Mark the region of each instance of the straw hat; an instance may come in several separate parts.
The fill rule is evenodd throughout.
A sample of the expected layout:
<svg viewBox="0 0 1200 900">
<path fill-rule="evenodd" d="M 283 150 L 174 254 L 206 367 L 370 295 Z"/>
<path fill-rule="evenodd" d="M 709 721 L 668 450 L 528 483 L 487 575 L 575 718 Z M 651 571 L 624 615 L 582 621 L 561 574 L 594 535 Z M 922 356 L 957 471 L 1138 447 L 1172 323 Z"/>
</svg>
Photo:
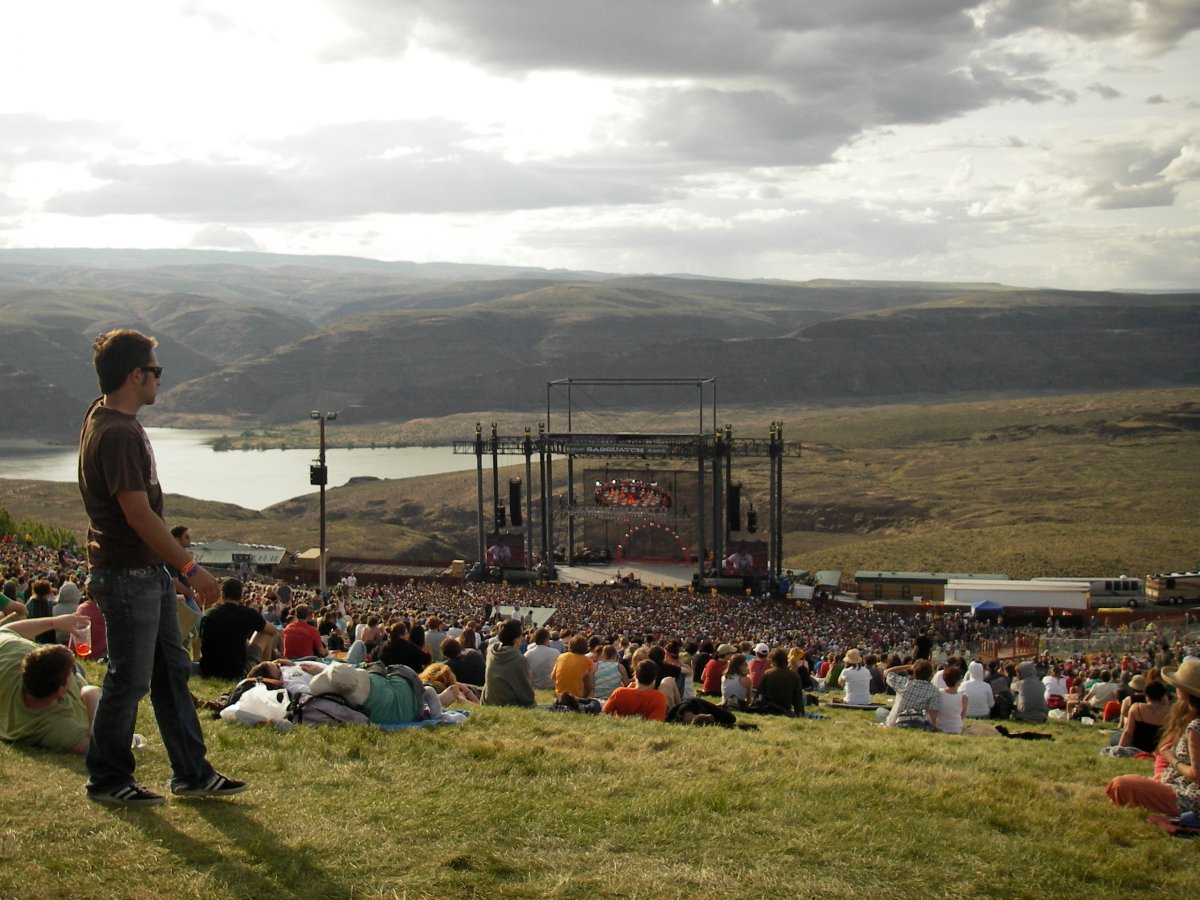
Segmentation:
<svg viewBox="0 0 1200 900">
<path fill-rule="evenodd" d="M 1188 658 L 1179 666 L 1173 670 L 1169 669 L 1163 669 L 1163 679 L 1169 684 L 1193 696 L 1200 697 L 1200 659 Z"/>
<path fill-rule="evenodd" d="M 717 647 L 716 652 L 717 657 L 733 655 L 735 651 L 734 647 L 727 643 L 722 643 Z"/>
<path fill-rule="evenodd" d="M 855 648 L 853 648 L 846 652 L 843 662 L 847 665 L 854 666 L 858 666 L 863 664 L 863 659 L 859 650 Z"/>
<path fill-rule="evenodd" d="M 1143 691 L 1146 686 L 1145 676 L 1141 674 L 1137 674 L 1131 679 L 1129 683 L 1130 688 L 1135 691 Z"/>
</svg>

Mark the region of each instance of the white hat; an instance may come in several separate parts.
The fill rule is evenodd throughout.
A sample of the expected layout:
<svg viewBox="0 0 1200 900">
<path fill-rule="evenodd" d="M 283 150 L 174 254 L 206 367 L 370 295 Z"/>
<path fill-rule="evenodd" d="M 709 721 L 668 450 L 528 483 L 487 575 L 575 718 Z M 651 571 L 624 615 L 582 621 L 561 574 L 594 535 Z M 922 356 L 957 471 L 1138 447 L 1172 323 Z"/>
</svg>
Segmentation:
<svg viewBox="0 0 1200 900">
<path fill-rule="evenodd" d="M 770 649 L 766 643 L 760 642 L 753 648 L 756 655 L 764 656 L 768 654 Z"/>
</svg>

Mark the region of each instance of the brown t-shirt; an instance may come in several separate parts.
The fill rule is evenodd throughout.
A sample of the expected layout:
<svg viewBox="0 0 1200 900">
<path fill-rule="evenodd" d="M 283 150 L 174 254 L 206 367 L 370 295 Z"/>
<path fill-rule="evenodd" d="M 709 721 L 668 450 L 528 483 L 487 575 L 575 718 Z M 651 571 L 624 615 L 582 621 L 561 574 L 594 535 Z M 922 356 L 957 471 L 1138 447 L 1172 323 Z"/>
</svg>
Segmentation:
<svg viewBox="0 0 1200 900">
<path fill-rule="evenodd" d="M 148 437 L 136 417 L 110 409 L 97 400 L 87 412 L 80 435 L 79 470 L 79 487 L 89 519 L 88 540 L 88 558 L 91 566 L 101 568 L 132 568 L 161 564 L 162 558 L 146 544 L 129 525 L 116 497 L 119 491 L 146 491 L 151 509 L 161 517 L 163 512 L 163 493 L 159 484 L 153 452 Z"/>
</svg>

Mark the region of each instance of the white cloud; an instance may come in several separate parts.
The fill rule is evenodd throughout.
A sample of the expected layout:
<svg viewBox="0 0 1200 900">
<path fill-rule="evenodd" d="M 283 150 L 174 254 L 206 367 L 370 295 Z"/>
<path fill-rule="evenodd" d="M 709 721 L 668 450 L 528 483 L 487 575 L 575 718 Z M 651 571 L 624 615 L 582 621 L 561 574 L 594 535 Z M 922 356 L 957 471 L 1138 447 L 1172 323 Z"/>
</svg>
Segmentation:
<svg viewBox="0 0 1200 900">
<path fill-rule="evenodd" d="M 0 29 L 13 36 L 0 60 L 0 77 L 21 87 L 0 97 L 0 240 L 13 245 L 202 245 L 626 270 L 785 277 L 979 277 L 1003 275 L 1074 287 L 1197 285 L 1196 254 L 1180 253 L 1198 205 L 1195 136 L 1200 129 L 1200 4 L 1193 0 L 919 0 L 780 3 L 769 0 L 705 3 L 688 0 L 529 0 L 511 5 L 479 0 L 127 0 L 115 8 L 76 0 L 0 8 Z"/>
</svg>

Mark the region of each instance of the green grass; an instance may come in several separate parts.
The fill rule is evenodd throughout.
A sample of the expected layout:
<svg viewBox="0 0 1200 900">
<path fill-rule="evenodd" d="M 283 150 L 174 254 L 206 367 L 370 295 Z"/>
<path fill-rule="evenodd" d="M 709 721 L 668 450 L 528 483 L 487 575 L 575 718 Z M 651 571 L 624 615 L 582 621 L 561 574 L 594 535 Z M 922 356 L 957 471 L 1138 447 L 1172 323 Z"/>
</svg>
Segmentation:
<svg viewBox="0 0 1200 900">
<path fill-rule="evenodd" d="M 1106 737 L 1077 723 L 1041 725 L 1053 743 L 884 731 L 863 714 L 822 708 L 823 720 L 756 719 L 759 731 L 731 731 L 511 709 L 477 709 L 466 725 L 385 733 L 369 727 L 298 729 L 288 734 L 203 720 L 211 758 L 221 770 L 253 782 L 251 791 L 228 801 L 175 801 L 155 809 L 124 812 L 84 801 L 81 759 L 0 746 L 0 896 L 375 897 L 545 896 L 592 897 L 844 896 L 850 893 L 890 897 L 1181 897 L 1195 894 L 1195 844 L 1169 837 L 1137 811 L 1112 808 L 1102 793 L 1109 777 L 1149 765 L 1097 756 Z M 170 773 L 146 703 L 138 726 L 151 745 L 138 753 L 140 779 L 161 789 Z M 196 691 L 210 697 L 224 685 L 200 681 Z"/>
</svg>

